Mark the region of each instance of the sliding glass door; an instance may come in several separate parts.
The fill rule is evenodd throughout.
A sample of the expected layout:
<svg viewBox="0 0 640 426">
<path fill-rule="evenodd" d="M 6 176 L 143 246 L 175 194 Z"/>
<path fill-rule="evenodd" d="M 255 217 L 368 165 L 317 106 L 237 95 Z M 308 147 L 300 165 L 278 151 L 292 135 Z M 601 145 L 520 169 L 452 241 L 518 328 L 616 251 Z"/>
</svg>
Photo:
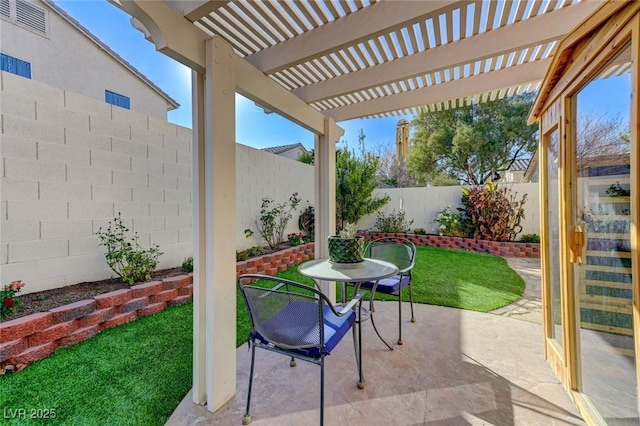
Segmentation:
<svg viewBox="0 0 640 426">
<path fill-rule="evenodd" d="M 633 298 L 630 231 L 631 199 L 639 194 L 632 194 L 630 182 L 631 169 L 639 166 L 631 162 L 631 147 L 630 128 L 632 81 L 632 57 L 630 43 L 573 97 L 575 140 L 572 169 L 573 226 L 569 231 L 569 239 L 572 252 L 574 289 L 576 297 L 578 369 L 579 390 L 607 424 L 639 424 L 638 402 L 634 343 Z"/>
</svg>

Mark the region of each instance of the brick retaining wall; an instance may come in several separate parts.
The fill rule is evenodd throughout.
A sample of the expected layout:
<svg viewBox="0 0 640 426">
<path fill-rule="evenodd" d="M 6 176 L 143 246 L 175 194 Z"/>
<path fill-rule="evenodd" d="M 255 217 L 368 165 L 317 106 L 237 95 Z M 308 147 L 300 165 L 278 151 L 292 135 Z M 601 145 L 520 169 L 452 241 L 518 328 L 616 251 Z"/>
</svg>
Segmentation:
<svg viewBox="0 0 640 426">
<path fill-rule="evenodd" d="M 451 237 L 435 235 L 422 235 L 399 233 L 362 232 L 358 234 L 363 236 L 368 240 L 385 237 L 399 237 L 408 239 L 418 246 L 428 246 L 455 249 L 470 250 L 505 257 L 517 257 L 540 258 L 540 249 L 539 244 L 535 243 L 505 242 L 498 242 L 483 240 L 477 240 L 469 238 Z"/>
<path fill-rule="evenodd" d="M 314 243 L 309 243 L 298 246 L 292 247 L 270 254 L 260 256 L 236 263 L 236 273 L 238 276 L 242 274 L 264 274 L 272 276 L 287 269 L 292 266 L 314 258 Z"/>
<path fill-rule="evenodd" d="M 47 312 L 37 313 L 0 323 L 0 366 L 14 365 L 18 370 L 35 361 L 46 357 L 56 350 L 90 338 L 101 330 L 123 324 L 142 316 L 153 314 L 162 311 L 168 306 L 186 303 L 192 300 L 193 288 L 193 277 L 189 275 L 182 275 L 145 283 L 99 295 L 89 300 L 84 300 L 52 309 Z"/>
</svg>

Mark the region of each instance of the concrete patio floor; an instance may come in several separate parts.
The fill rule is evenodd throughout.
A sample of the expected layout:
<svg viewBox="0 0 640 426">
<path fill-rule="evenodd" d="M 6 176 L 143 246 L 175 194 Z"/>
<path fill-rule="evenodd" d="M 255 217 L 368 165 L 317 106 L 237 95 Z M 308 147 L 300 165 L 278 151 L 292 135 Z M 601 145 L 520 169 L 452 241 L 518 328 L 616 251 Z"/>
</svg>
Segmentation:
<svg viewBox="0 0 640 426">
<path fill-rule="evenodd" d="M 363 391 L 357 388 L 357 374 L 350 334 L 326 360 L 325 423 L 331 425 L 545 425 L 585 424 L 544 358 L 541 324 L 508 317 L 429 305 L 415 305 L 417 323 L 409 322 L 409 305 L 404 304 L 403 345 L 390 352 L 378 339 L 368 321 L 363 324 L 363 355 L 366 387 Z M 251 413 L 254 425 L 286 425 L 319 424 L 319 366 L 298 361 L 298 367 L 290 368 L 288 358 L 259 349 L 257 353 Z M 247 392 L 250 355 L 245 345 L 237 349 L 237 392 L 235 397 L 214 414 L 203 407 L 192 404 L 190 392 L 168 420 L 167 425 L 241 425 Z M 397 335 L 397 304 L 393 302 L 377 302 L 375 317 L 382 334 L 393 342 Z"/>
</svg>

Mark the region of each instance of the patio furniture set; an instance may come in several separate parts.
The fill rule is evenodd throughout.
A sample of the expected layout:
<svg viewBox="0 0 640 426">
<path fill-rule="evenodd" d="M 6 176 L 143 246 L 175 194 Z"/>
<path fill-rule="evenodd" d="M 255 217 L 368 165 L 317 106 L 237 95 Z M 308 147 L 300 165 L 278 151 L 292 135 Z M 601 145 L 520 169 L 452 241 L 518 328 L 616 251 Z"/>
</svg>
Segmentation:
<svg viewBox="0 0 640 426">
<path fill-rule="evenodd" d="M 411 241 L 401 238 L 383 238 L 370 241 L 365 250 L 365 257 L 359 262 L 339 264 L 327 259 L 318 259 L 305 262 L 298 267 L 300 273 L 313 279 L 315 287 L 276 277 L 254 274 L 239 276 L 238 283 L 249 312 L 251 323 L 249 342 L 252 352 L 246 410 L 242 424 L 252 423 L 250 408 L 256 347 L 290 356 L 290 366 L 295 367 L 297 358 L 320 366 L 320 425 L 324 424 L 324 360 L 340 342 L 348 331 L 352 330 L 355 356 L 358 372 L 358 389 L 365 389 L 365 381 L 362 363 L 362 345 L 361 324 L 370 318 L 374 329 L 380 339 L 390 350 L 394 349 L 379 333 L 374 320 L 374 295 L 380 293 L 396 296 L 398 300 L 398 345 L 402 345 L 402 289 L 408 287 L 411 310 L 411 321 L 415 322 L 412 299 L 411 276 L 415 262 L 416 248 Z M 329 297 L 319 289 L 321 280 L 340 283 L 341 294 L 340 303 L 333 303 Z M 369 307 L 362 307 L 365 291 L 369 291 Z M 353 287 L 351 299 L 347 301 L 347 287 Z"/>
</svg>

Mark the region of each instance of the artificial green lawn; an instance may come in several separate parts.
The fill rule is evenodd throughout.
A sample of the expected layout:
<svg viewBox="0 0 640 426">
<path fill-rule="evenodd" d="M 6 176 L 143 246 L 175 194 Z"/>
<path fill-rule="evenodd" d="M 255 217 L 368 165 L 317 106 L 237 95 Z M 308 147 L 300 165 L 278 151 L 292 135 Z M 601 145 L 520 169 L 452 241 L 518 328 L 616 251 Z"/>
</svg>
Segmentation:
<svg viewBox="0 0 640 426">
<path fill-rule="evenodd" d="M 103 331 L 93 338 L 56 352 L 49 357 L 34 363 L 18 374 L 0 377 L 0 401 L 5 413 L 1 424 L 18 424 L 107 425 L 163 425 L 176 406 L 192 386 L 192 303 L 171 308 L 152 316 L 141 318 L 131 323 Z M 521 297 L 524 290 L 524 282 L 507 264 L 503 258 L 477 253 L 418 246 L 417 259 L 413 277 L 414 302 L 426 303 L 486 312 L 513 302 Z M 243 300 L 237 292 L 237 347 L 247 340 L 249 329 L 249 320 Z M 6 419 L 7 415 L 22 407 L 28 415 L 31 409 L 55 410 L 56 418 L 51 420 Z M 311 284 L 311 280 L 298 273 L 297 266 L 277 275 L 284 278 Z"/>
<path fill-rule="evenodd" d="M 18 425 L 30 424 L 67 425 L 162 425 L 192 386 L 192 303 L 180 306 L 171 307 L 158 314 L 138 319 L 131 323 L 103 331 L 91 339 L 57 351 L 49 357 L 34 363 L 18 374 L 0 377 L 0 399 L 4 412 L 1 424 Z M 29 419 L 32 410 L 44 409 L 41 413 L 55 411 L 55 418 L 36 420 Z M 26 418 L 15 415 L 17 409 L 26 409 Z"/>
</svg>

